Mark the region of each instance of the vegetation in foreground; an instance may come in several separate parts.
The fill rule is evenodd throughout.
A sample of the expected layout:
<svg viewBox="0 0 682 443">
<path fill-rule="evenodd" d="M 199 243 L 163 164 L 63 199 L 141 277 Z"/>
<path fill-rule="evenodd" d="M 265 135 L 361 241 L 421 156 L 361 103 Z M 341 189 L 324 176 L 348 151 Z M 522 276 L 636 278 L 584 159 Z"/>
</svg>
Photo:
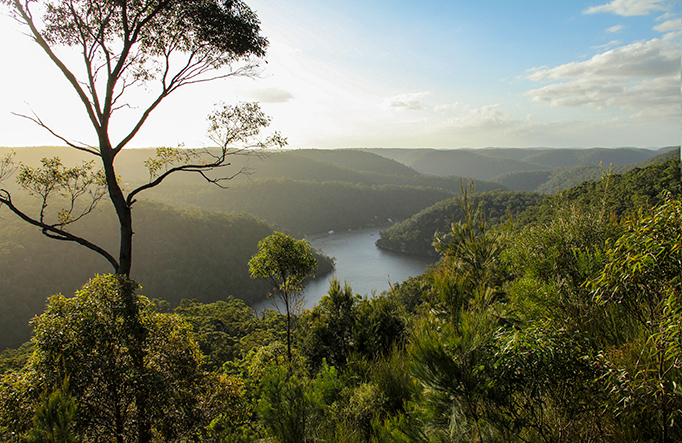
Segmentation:
<svg viewBox="0 0 682 443">
<path fill-rule="evenodd" d="M 46 441 L 58 434 L 62 441 L 137 441 L 141 432 L 150 432 L 153 441 L 221 441 L 456 442 L 673 442 L 682 439 L 681 410 L 682 338 L 682 200 L 666 192 L 652 205 L 642 202 L 635 211 L 617 217 L 602 210 L 608 195 L 587 205 L 570 200 L 553 206 L 542 222 L 492 226 L 467 194 L 461 201 L 464 218 L 435 240 L 442 261 L 426 274 L 395 286 L 392 291 L 370 299 L 354 294 L 350 285 L 332 281 L 328 293 L 315 308 L 295 316 L 295 333 L 291 358 L 287 358 L 285 316 L 270 311 L 257 315 L 236 299 L 208 304 L 186 301 L 172 313 L 136 294 L 134 284 L 121 276 L 97 276 L 73 297 L 54 296 L 44 314 L 34 319 L 35 336 L 25 349 L 3 354 L 0 413 L 0 432 L 4 441 Z M 126 315 L 111 315 L 129 304 L 120 299 L 134 294 L 141 321 L 125 323 Z M 145 417 L 136 416 L 139 401 L 148 401 Z M 143 332 L 130 327 L 143 324 Z"/>
</svg>

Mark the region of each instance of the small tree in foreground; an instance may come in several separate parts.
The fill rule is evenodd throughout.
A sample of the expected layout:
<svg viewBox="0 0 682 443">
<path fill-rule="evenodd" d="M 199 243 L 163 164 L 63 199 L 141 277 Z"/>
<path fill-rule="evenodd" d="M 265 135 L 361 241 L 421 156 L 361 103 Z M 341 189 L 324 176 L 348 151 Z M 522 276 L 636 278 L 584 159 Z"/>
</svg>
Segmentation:
<svg viewBox="0 0 682 443">
<path fill-rule="evenodd" d="M 296 241 L 292 237 L 279 232 L 274 233 L 258 243 L 259 252 L 250 259 L 249 266 L 251 278 L 262 278 L 272 283 L 274 294 L 285 306 L 287 319 L 287 350 L 288 362 L 292 361 L 291 343 L 292 313 L 300 303 L 305 278 L 313 274 L 317 266 L 317 262 L 312 253 L 309 243 L 305 240 Z"/>
</svg>

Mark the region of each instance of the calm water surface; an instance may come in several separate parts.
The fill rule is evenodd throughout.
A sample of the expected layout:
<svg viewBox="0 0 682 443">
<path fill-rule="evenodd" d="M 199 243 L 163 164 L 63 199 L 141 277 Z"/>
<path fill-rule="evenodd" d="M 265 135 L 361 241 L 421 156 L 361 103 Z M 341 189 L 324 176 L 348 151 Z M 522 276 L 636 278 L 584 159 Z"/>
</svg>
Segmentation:
<svg viewBox="0 0 682 443">
<path fill-rule="evenodd" d="M 341 282 L 345 280 L 350 283 L 354 293 L 371 296 L 374 292 L 378 294 L 385 290 L 389 289 L 389 283 L 399 283 L 410 277 L 422 274 L 427 266 L 433 263 L 433 259 L 393 253 L 379 249 L 375 244 L 383 227 L 376 227 L 312 236 L 307 239 L 311 245 L 326 255 L 336 258 L 335 269 L 332 273 L 309 282 L 304 292 L 305 298 L 304 302 L 305 308 L 313 308 L 328 290 L 331 277 L 336 276 Z M 256 308 L 258 310 L 266 306 L 262 305 Z"/>
</svg>

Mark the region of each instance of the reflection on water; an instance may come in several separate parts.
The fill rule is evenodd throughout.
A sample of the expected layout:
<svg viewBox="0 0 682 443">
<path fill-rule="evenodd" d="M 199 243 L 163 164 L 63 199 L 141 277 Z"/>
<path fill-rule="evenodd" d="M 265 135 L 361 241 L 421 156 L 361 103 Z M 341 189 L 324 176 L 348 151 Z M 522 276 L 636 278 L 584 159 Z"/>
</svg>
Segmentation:
<svg viewBox="0 0 682 443">
<path fill-rule="evenodd" d="M 389 283 L 399 283 L 410 277 L 422 274 L 427 266 L 432 263 L 433 259 L 393 253 L 379 249 L 375 244 L 380 232 L 383 228 L 376 227 L 314 236 L 308 239 L 311 245 L 323 253 L 336 259 L 334 272 L 330 274 L 308 282 L 304 294 L 304 302 L 305 308 L 312 308 L 328 290 L 330 277 L 335 276 L 343 283 L 344 279 L 350 283 L 354 292 L 363 295 L 370 295 L 375 292 L 378 294 L 385 290 L 389 289 Z M 256 306 L 257 310 L 263 309 L 267 305 Z M 272 303 L 267 304 L 272 308 Z"/>
</svg>

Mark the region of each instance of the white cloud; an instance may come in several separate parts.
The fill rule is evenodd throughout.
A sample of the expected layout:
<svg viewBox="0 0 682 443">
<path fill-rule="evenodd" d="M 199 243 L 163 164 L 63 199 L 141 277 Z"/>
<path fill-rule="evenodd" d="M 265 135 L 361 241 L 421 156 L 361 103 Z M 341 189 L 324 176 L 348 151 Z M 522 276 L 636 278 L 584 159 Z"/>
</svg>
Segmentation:
<svg viewBox="0 0 682 443">
<path fill-rule="evenodd" d="M 668 38 L 637 42 L 598 54 L 586 61 L 569 63 L 552 68 L 533 68 L 527 78 L 534 81 L 550 81 L 547 85 L 529 91 L 524 94 L 537 102 L 544 102 L 554 107 L 587 107 L 598 110 L 617 108 L 623 111 L 639 111 L 641 117 L 643 110 L 652 115 L 663 116 L 668 119 L 679 119 L 680 89 L 680 72 L 681 56 L 678 43 Z"/>
<path fill-rule="evenodd" d="M 593 46 L 592 49 L 597 50 L 603 51 L 611 49 L 621 44 L 622 44 L 622 42 L 618 40 L 613 40 L 609 42 L 608 43 L 596 46 Z M 543 68 L 547 68 L 546 66 Z M 540 68 L 536 68 L 536 70 L 538 69 Z"/>
<path fill-rule="evenodd" d="M 466 111 L 449 119 L 446 123 L 447 126 L 459 128 L 478 128 L 505 127 L 515 123 L 516 120 L 510 116 L 500 111 L 500 104 L 493 104 L 484 106 Z"/>
<path fill-rule="evenodd" d="M 678 31 L 682 30 L 682 19 L 672 19 L 664 22 L 652 28 L 657 31 L 665 33 L 670 32 Z"/>
<path fill-rule="evenodd" d="M 610 3 L 598 6 L 588 8 L 583 11 L 584 14 L 607 13 L 612 13 L 623 16 L 630 16 L 647 15 L 656 11 L 664 11 L 668 9 L 667 4 L 668 2 L 664 0 L 613 0 Z"/>
<path fill-rule="evenodd" d="M 294 97 L 291 93 L 283 89 L 275 87 L 270 88 L 260 89 L 249 91 L 248 95 L 254 99 L 260 102 L 265 103 L 285 103 L 293 99 Z"/>
<path fill-rule="evenodd" d="M 438 105 L 434 107 L 434 111 L 437 113 L 442 114 L 460 110 L 465 108 L 467 106 L 460 102 L 454 102 L 456 103 Z"/>
<path fill-rule="evenodd" d="M 532 73 L 527 78 L 536 81 L 548 79 L 556 80 L 570 78 L 579 78 L 587 76 L 601 77 L 645 78 L 679 74 L 680 67 L 680 53 L 679 46 L 667 39 L 654 39 L 647 41 L 634 43 L 598 54 L 583 62 L 572 62 L 553 68 L 532 68 Z"/>
<path fill-rule="evenodd" d="M 624 26 L 619 24 L 606 29 L 606 32 L 609 33 L 615 33 L 620 31 L 624 29 Z"/>
<path fill-rule="evenodd" d="M 670 19 L 675 17 L 675 14 L 669 11 L 669 12 L 664 13 L 657 17 L 656 20 L 657 21 L 661 21 Z"/>
<path fill-rule="evenodd" d="M 430 94 L 429 90 L 424 92 L 410 93 L 397 95 L 389 98 L 384 102 L 384 106 L 395 109 L 406 110 L 423 110 L 424 106 L 422 102 L 422 99 Z"/>
<path fill-rule="evenodd" d="M 668 113 L 679 113 L 680 93 L 679 77 L 665 77 L 653 79 L 647 79 L 637 82 L 631 82 L 626 79 L 620 79 L 596 81 L 592 78 L 553 84 L 529 91 L 525 93 L 535 101 L 548 102 L 551 106 L 562 107 L 588 106 L 600 110 L 613 106 L 628 110 L 636 110 L 648 107 L 665 107 Z"/>
</svg>

